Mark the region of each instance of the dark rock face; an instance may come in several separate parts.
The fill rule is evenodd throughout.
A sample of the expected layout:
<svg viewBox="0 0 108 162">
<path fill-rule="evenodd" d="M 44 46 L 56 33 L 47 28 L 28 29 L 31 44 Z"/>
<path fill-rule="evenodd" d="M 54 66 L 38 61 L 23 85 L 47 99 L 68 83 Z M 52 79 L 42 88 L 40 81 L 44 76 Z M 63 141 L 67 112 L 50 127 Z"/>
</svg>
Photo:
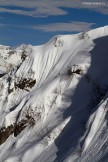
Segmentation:
<svg viewBox="0 0 108 162">
<path fill-rule="evenodd" d="M 13 130 L 14 126 L 12 125 L 8 126 L 7 128 L 3 127 L 0 131 L 0 145 L 4 143 L 9 136 L 13 133 Z"/>
<path fill-rule="evenodd" d="M 24 89 L 30 88 L 34 87 L 34 86 L 36 83 L 36 79 L 34 80 L 30 78 L 28 79 L 24 78 L 24 79 L 19 82 L 20 83 L 15 83 L 15 88 L 19 88 L 23 90 Z"/>
<path fill-rule="evenodd" d="M 29 125 L 30 127 L 35 125 L 35 121 L 33 117 L 28 114 L 26 115 L 26 119 L 23 119 L 15 125 L 16 124 L 12 125 L 12 123 L 10 126 L 1 128 L 0 133 L 0 145 L 4 143 L 10 135 L 14 133 L 15 138 L 16 137 Z"/>
</svg>

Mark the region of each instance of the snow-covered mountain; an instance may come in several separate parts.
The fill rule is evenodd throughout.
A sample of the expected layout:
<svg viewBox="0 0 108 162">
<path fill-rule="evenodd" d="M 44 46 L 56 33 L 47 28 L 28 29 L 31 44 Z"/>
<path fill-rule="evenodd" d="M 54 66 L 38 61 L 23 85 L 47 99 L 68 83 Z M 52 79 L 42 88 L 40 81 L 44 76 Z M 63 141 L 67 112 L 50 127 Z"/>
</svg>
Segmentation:
<svg viewBox="0 0 108 162">
<path fill-rule="evenodd" d="M 90 31 L 72 35 L 61 35 L 53 37 L 48 43 L 40 46 L 24 45 L 14 48 L 0 45 L 0 162 L 77 162 L 108 162 L 108 26 L 96 29 Z"/>
</svg>

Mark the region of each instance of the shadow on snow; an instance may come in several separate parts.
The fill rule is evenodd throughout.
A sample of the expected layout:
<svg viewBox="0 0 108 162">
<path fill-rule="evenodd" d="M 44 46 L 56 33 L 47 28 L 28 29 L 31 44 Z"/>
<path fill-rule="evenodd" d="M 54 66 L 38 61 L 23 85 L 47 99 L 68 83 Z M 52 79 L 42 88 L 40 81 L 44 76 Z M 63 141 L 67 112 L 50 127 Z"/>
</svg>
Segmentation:
<svg viewBox="0 0 108 162">
<path fill-rule="evenodd" d="M 55 162 L 60 162 L 64 160 L 66 156 L 72 154 L 70 153 L 75 152 L 79 155 L 79 153 L 81 149 L 84 142 L 84 139 L 79 143 L 80 138 L 84 135 L 86 127 L 85 126 L 90 116 L 98 107 L 97 107 L 102 98 L 105 96 L 106 91 L 101 96 L 96 99 L 97 93 L 98 92 L 94 90 L 95 86 L 92 86 L 92 83 L 88 81 L 85 77 L 82 77 L 76 88 L 74 95 L 71 98 L 72 102 L 69 108 L 67 108 L 63 114 L 63 118 L 65 119 L 70 116 L 71 116 L 71 120 L 69 122 L 55 141 L 55 143 L 58 149 L 57 156 L 55 160 Z M 91 59 L 91 65 L 89 69 L 88 70 L 87 75 L 94 80 L 95 80 L 96 84 L 97 84 L 104 89 L 108 86 L 108 36 L 105 36 L 94 40 L 94 42 L 93 42 L 95 45 L 94 49 L 90 51 Z M 91 102 L 91 95 L 95 96 L 93 100 Z M 79 152 L 78 150 L 74 150 L 74 148 L 79 148 Z M 91 103 L 94 102 L 94 104 Z"/>
</svg>

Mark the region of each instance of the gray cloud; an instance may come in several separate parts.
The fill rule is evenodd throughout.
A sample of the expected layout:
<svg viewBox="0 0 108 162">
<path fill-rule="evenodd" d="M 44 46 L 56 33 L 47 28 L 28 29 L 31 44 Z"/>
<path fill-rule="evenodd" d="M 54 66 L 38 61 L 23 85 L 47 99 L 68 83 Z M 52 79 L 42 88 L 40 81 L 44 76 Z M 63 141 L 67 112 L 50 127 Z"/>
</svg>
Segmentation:
<svg viewBox="0 0 108 162">
<path fill-rule="evenodd" d="M 0 23 L 0 28 L 3 28 L 8 26 L 9 25 Z"/>
<path fill-rule="evenodd" d="M 44 25 L 29 26 L 29 28 L 33 29 L 34 30 L 41 30 L 45 32 L 58 32 L 62 31 L 69 32 L 78 32 L 85 31 L 91 29 L 91 28 L 95 23 L 80 22 L 78 22 L 72 21 L 74 22 L 64 23 L 55 23 Z"/>
<path fill-rule="evenodd" d="M 19 25 L 14 25 L 15 28 L 26 28 L 34 30 L 38 30 L 37 31 L 39 30 L 45 32 L 77 32 L 86 31 L 92 29 L 92 26 L 96 24 L 95 23 L 91 23 L 83 22 L 71 21 L 73 22 L 63 23 L 54 23 L 43 25 L 33 25 L 29 26 Z M 14 26 L 10 24 L 4 24 L 0 23 L 0 28 L 9 27 L 10 27 L 10 28 Z"/>
<path fill-rule="evenodd" d="M 33 16 L 33 13 L 31 12 L 29 12 L 21 10 L 13 10 L 4 8 L 0 8 L 0 12 L 3 12 L 16 14 L 20 15 Z"/>
<path fill-rule="evenodd" d="M 36 17 L 45 17 L 50 16 L 65 15 L 69 13 L 63 8 L 87 8 L 104 14 L 108 14 L 108 1 L 106 0 L 72 0 L 4 0 L 0 0 L 0 4 L 1 8 L 0 7 L 0 12 L 4 12 L 16 14 L 31 16 Z M 23 7 L 23 8 L 17 9 L 8 9 L 4 7 L 6 6 L 10 6 Z M 31 10 L 24 10 L 24 8 L 26 8 Z M 98 3 L 95 3 L 96 2 Z"/>
</svg>

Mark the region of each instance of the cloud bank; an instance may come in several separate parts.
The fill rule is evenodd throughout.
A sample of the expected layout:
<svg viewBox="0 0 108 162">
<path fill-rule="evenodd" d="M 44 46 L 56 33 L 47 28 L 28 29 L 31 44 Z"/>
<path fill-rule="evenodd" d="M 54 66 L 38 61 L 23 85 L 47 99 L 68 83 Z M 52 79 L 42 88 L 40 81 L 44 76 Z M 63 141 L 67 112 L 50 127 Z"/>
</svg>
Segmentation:
<svg viewBox="0 0 108 162">
<path fill-rule="evenodd" d="M 54 23 L 43 25 L 39 24 L 41 25 L 33 25 L 29 26 L 31 25 L 26 26 L 22 25 L 15 25 L 14 24 L 14 27 L 19 28 L 25 28 L 39 31 L 48 32 L 77 32 L 86 31 L 92 29 L 92 26 L 96 24 L 94 23 L 81 22 L 75 21 L 71 21 L 73 22 L 63 23 Z M 0 23 L 0 28 L 7 27 L 11 27 L 9 28 L 13 27 L 13 26 L 13 25 L 10 24 L 4 24 Z"/>
<path fill-rule="evenodd" d="M 64 9 L 69 8 L 77 8 L 77 9 L 81 8 L 85 8 L 93 10 L 97 12 L 99 12 L 103 14 L 108 14 L 108 1 L 106 0 L 87 0 L 2 0 L 4 1 L 0 1 L 0 12 L 3 13 L 3 12 L 8 13 L 18 14 L 23 15 L 35 17 L 45 17 L 52 16 L 65 15 L 69 13 Z M 10 6 L 17 7 L 19 8 L 17 9 L 12 9 L 6 8 Z"/>
<path fill-rule="evenodd" d="M 29 27 L 32 28 L 34 30 L 41 30 L 45 32 L 79 32 L 84 31 L 92 29 L 91 28 L 95 23 L 80 22 L 76 22 L 74 20 L 73 22 L 65 23 L 54 23 L 45 25 L 41 25 L 31 26 Z"/>
</svg>

